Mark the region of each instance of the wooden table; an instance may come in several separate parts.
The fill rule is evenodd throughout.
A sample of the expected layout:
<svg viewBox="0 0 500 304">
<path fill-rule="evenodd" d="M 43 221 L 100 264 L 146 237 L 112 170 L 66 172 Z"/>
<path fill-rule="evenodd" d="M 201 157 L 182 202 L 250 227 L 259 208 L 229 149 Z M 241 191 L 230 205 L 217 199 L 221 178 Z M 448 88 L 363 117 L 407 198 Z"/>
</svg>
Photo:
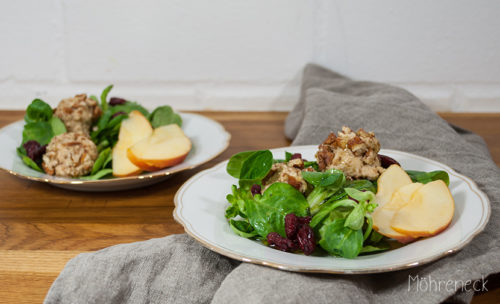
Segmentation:
<svg viewBox="0 0 500 304">
<path fill-rule="evenodd" d="M 202 114 L 221 122 L 232 135 L 230 147 L 220 156 L 199 168 L 179 174 L 165 182 L 142 189 L 128 191 L 105 193 L 85 193 L 59 189 L 46 184 L 20 179 L 0 171 L 0 303 L 38 303 L 42 302 L 51 284 L 67 261 L 79 253 L 98 250 L 115 244 L 139 241 L 183 232 L 182 227 L 174 221 L 172 215 L 174 194 L 184 181 L 197 172 L 210 167 L 239 151 L 286 146 L 291 143 L 283 136 L 283 122 L 287 113 L 277 112 L 203 112 Z M 441 114 L 444 118 L 451 122 L 479 133 L 485 138 L 496 163 L 500 166 L 500 114 Z M 500 298 L 499 281 L 497 277 L 494 284 L 490 286 L 490 291 L 475 298 L 474 303 L 488 303 Z M 20 111 L 0 111 L 0 127 L 23 118 L 23 112 Z"/>
</svg>

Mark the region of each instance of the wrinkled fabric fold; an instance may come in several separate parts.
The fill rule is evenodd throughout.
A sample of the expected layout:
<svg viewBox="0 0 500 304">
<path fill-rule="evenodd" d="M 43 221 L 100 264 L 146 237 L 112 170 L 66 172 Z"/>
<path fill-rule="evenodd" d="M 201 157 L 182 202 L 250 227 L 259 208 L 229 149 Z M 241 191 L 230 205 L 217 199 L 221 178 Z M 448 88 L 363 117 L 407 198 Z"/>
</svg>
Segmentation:
<svg viewBox="0 0 500 304">
<path fill-rule="evenodd" d="M 429 264 L 406 270 L 371 275 L 328 275 L 293 273 L 256 265 L 234 261 L 206 249 L 184 234 L 137 243 L 115 246 L 93 253 L 80 255 L 69 262 L 49 291 L 45 303 L 196 303 L 300 303 L 439 303 L 446 300 L 453 303 L 470 303 L 472 292 L 464 292 L 460 288 L 418 291 L 409 284 L 410 277 L 431 278 L 437 281 L 455 281 L 480 280 L 490 274 L 500 272 L 499 230 L 500 226 L 500 170 L 494 163 L 482 138 L 466 130 L 448 124 L 413 95 L 401 88 L 379 83 L 352 80 L 337 73 L 310 63 L 304 71 L 300 100 L 285 122 L 285 135 L 293 141 L 293 145 L 320 144 L 330 132 L 340 130 L 343 125 L 375 132 L 383 148 L 405 151 L 436 160 L 473 179 L 491 200 L 492 210 L 491 219 L 484 231 L 459 252 Z"/>
<path fill-rule="evenodd" d="M 205 248 L 185 234 L 181 234 L 140 242 L 116 245 L 93 253 L 87 253 L 81 254 L 69 261 L 50 289 L 44 303 L 183 303 L 209 303 L 222 281 L 234 268 L 239 262 L 222 256 Z"/>
</svg>

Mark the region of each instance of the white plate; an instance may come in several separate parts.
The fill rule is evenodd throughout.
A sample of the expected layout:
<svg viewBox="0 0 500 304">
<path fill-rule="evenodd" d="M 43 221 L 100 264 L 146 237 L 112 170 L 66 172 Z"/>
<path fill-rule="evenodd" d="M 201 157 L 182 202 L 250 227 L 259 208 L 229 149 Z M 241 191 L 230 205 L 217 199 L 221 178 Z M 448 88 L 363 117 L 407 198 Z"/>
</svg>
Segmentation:
<svg viewBox="0 0 500 304">
<path fill-rule="evenodd" d="M 455 201 L 455 214 L 449 227 L 437 236 L 420 240 L 397 249 L 376 254 L 361 256 L 351 259 L 329 256 L 307 256 L 279 251 L 263 245 L 262 243 L 237 236 L 231 229 L 225 217 L 225 209 L 229 204 L 225 198 L 230 192 L 231 184 L 237 184 L 237 180 L 226 173 L 227 160 L 210 169 L 200 172 L 187 181 L 179 190 L 174 199 L 176 206 L 174 213 L 175 219 L 184 226 L 185 231 L 206 247 L 221 254 L 241 261 L 264 265 L 290 271 L 352 274 L 386 272 L 412 267 L 433 261 L 462 248 L 485 227 L 490 215 L 490 205 L 487 197 L 472 180 L 456 172 L 447 166 L 429 159 L 403 152 L 391 150 L 381 150 L 381 154 L 387 155 L 399 161 L 404 169 L 425 171 L 442 170 L 448 172 L 450 179 L 450 189 Z M 301 153 L 304 158 L 313 159 L 318 146 L 296 146 L 271 150 L 275 158 L 284 158 L 284 152 Z"/>
<path fill-rule="evenodd" d="M 0 130 L 0 144 L 2 148 L 0 151 L 0 168 L 18 177 L 44 182 L 63 188 L 82 191 L 111 191 L 138 188 L 153 184 L 161 181 L 178 172 L 196 167 L 216 157 L 226 149 L 230 140 L 230 134 L 226 131 L 222 125 L 213 120 L 200 115 L 188 113 L 180 113 L 183 120 L 183 124 L 182 129 L 192 142 L 192 149 L 186 158 L 181 164 L 158 171 L 145 173 L 137 176 L 118 178 L 113 178 L 91 181 L 53 176 L 41 173 L 34 170 L 25 165 L 16 153 L 16 148 L 21 144 L 24 121 L 19 121 L 11 124 L 5 127 Z"/>
</svg>

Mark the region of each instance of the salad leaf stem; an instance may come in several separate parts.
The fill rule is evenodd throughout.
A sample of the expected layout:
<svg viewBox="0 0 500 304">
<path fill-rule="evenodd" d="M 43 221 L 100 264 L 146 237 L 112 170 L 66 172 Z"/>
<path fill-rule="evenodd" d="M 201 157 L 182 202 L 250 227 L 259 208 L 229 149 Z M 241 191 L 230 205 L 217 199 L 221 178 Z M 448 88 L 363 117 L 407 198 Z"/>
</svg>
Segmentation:
<svg viewBox="0 0 500 304">
<path fill-rule="evenodd" d="M 315 215 L 320 209 L 322 203 L 341 189 L 345 182 L 345 177 L 342 171 L 333 169 L 323 172 L 310 172 L 306 171 L 302 172 L 303 178 L 309 183 L 315 186 L 311 193 L 307 196 L 307 200 L 310 209 L 311 215 Z"/>
<path fill-rule="evenodd" d="M 104 168 L 104 164 L 111 154 L 111 148 L 106 148 L 100 152 L 95 162 L 94 163 L 91 173 L 91 175 L 93 175 L 97 173 L 101 168 Z"/>
<path fill-rule="evenodd" d="M 235 220 L 231 219 L 230 222 L 230 226 L 234 232 L 238 235 L 246 238 L 250 238 L 254 237 L 259 235 L 258 234 L 256 230 L 246 221 L 240 220 Z"/>
<path fill-rule="evenodd" d="M 368 226 L 367 227 L 364 233 L 364 240 L 367 240 L 370 235 L 370 234 L 372 231 L 373 224 L 373 220 L 371 216 L 368 214 L 366 214 L 366 218 Z"/>
<path fill-rule="evenodd" d="M 314 228 L 320 223 L 335 209 L 339 207 L 350 207 L 355 208 L 357 205 L 357 203 L 350 199 L 345 199 L 337 201 L 332 201 L 330 206 L 323 208 L 322 210 L 312 217 L 310 224 L 311 227 Z"/>
<path fill-rule="evenodd" d="M 44 172 L 35 161 L 34 161 L 25 154 L 25 151 L 23 154 L 23 149 L 20 147 L 19 146 L 16 150 L 18 155 L 26 165 L 39 172 Z"/>
<path fill-rule="evenodd" d="M 109 93 L 113 87 L 113 85 L 108 85 L 103 91 L 101 95 L 101 108 L 103 112 L 106 112 L 108 108 L 107 97 Z"/>
<path fill-rule="evenodd" d="M 112 173 L 114 171 L 110 168 L 104 168 L 106 169 L 102 169 L 93 175 L 83 176 L 79 177 L 80 179 L 87 180 L 97 180 L 102 178 Z"/>
</svg>

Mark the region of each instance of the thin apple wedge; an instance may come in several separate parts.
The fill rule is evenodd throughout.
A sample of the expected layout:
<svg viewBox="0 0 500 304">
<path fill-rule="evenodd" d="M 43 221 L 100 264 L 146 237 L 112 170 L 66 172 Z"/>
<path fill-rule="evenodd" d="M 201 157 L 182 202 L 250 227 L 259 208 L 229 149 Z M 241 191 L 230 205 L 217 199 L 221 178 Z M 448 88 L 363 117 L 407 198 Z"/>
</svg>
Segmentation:
<svg viewBox="0 0 500 304">
<path fill-rule="evenodd" d="M 398 189 L 405 185 L 412 184 L 412 180 L 408 175 L 399 165 L 393 164 L 382 173 L 377 181 L 378 187 L 376 195 L 376 202 L 380 208 L 390 201 L 394 192 Z"/>
<path fill-rule="evenodd" d="M 391 228 L 390 224 L 395 212 L 396 211 L 388 209 L 382 208 L 376 210 L 372 213 L 373 225 L 373 229 L 379 233 L 385 236 L 396 240 L 401 243 L 406 244 L 414 241 L 416 238 L 410 236 L 402 233 L 398 232 Z"/>
<path fill-rule="evenodd" d="M 402 207 L 409 203 L 413 195 L 419 188 L 423 186 L 421 183 L 413 183 L 401 187 L 393 193 L 391 200 L 381 207 L 376 208 L 372 215 L 374 229 L 381 234 L 405 244 L 414 241 L 415 238 L 396 231 L 389 226 L 395 213 Z"/>
<path fill-rule="evenodd" d="M 437 180 L 426 184 L 415 191 L 409 203 L 397 210 L 392 218 L 390 227 L 396 231 L 414 238 L 419 237 L 427 237 L 435 235 L 441 232 L 448 227 L 453 217 L 454 211 L 454 200 L 448 188 L 442 180 Z"/>
<path fill-rule="evenodd" d="M 151 124 L 147 118 L 140 112 L 136 110 L 134 110 L 129 113 L 129 117 L 127 119 L 123 120 L 121 124 L 118 138 L 119 142 L 127 143 L 132 145 L 145 138 L 150 136 L 153 131 Z"/>
<path fill-rule="evenodd" d="M 180 127 L 176 124 L 171 124 L 156 128 L 150 136 L 141 140 L 128 149 L 127 154 L 129 160 L 135 165 L 143 170 L 154 171 L 167 167 L 173 166 L 183 161 L 191 149 L 192 145 L 190 140 L 184 133 Z"/>
<path fill-rule="evenodd" d="M 114 147 L 112 153 L 112 161 L 113 175 L 116 177 L 124 177 L 139 174 L 142 170 L 142 169 L 133 164 L 127 157 L 127 150 L 133 145 L 141 140 L 150 136 L 153 131 L 152 127 L 148 119 L 143 114 L 138 111 L 132 111 L 127 119 L 123 120 L 121 124 L 118 139 L 118 141 Z"/>
<path fill-rule="evenodd" d="M 141 173 L 142 169 L 136 166 L 129 160 L 127 156 L 127 152 L 129 145 L 122 143 L 118 142 L 113 149 L 112 154 L 112 162 L 113 176 L 118 177 L 124 177 L 136 175 Z"/>
<path fill-rule="evenodd" d="M 398 210 L 402 207 L 406 205 L 411 201 L 413 196 L 423 185 L 422 183 L 413 183 L 401 187 L 394 192 L 391 198 L 391 201 L 387 203 L 384 207 L 388 209 L 394 210 Z"/>
</svg>

